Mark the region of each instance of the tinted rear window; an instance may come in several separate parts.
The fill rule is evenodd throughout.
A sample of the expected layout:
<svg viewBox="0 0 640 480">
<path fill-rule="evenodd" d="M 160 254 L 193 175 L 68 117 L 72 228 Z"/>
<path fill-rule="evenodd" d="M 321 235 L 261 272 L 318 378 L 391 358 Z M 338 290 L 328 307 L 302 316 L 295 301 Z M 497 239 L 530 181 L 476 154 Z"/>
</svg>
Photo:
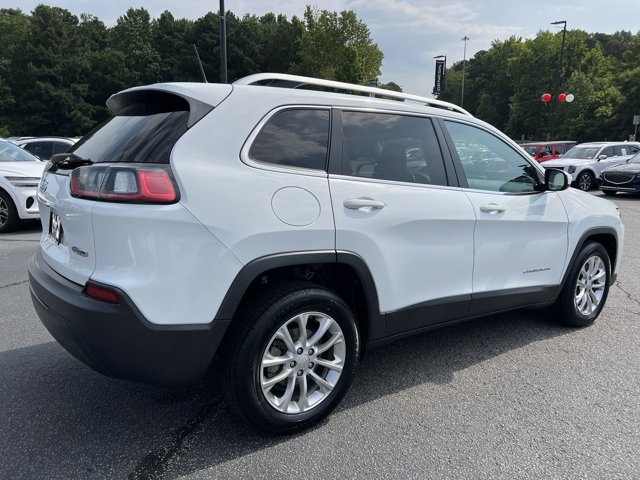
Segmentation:
<svg viewBox="0 0 640 480">
<path fill-rule="evenodd" d="M 171 150 L 176 142 L 187 130 L 189 117 L 189 111 L 172 111 L 140 116 L 115 116 L 88 134 L 74 146 L 69 151 L 98 163 L 103 162 L 169 163 Z"/>
<path fill-rule="evenodd" d="M 315 109 L 292 109 L 279 112 L 272 117 L 260 131 L 250 149 L 249 156 L 257 161 L 280 165 L 322 170 L 326 168 L 329 134 L 329 110 Z"/>
</svg>

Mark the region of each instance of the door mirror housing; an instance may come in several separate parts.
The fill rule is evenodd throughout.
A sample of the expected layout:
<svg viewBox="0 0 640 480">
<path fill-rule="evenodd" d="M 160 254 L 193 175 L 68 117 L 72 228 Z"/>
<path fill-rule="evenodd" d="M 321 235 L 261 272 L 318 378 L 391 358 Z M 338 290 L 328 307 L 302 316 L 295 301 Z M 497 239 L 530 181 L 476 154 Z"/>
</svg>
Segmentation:
<svg viewBox="0 0 640 480">
<path fill-rule="evenodd" d="M 607 158 L 607 155 L 606 154 L 602 154 L 598 156 L 598 161 L 603 160 Z"/>
<path fill-rule="evenodd" d="M 562 170 L 550 168 L 545 170 L 545 191 L 559 191 L 566 190 L 570 185 L 572 178 L 570 175 Z"/>
</svg>

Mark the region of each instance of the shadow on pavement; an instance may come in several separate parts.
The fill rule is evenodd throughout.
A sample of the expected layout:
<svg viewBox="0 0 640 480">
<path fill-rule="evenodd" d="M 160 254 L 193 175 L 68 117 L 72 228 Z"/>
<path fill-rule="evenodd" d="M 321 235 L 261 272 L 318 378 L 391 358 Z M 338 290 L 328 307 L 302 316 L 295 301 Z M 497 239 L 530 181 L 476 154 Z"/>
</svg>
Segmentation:
<svg viewBox="0 0 640 480">
<path fill-rule="evenodd" d="M 215 384 L 215 375 L 199 384 L 181 388 L 164 389 L 111 379 L 97 374 L 75 360 L 53 342 L 0 353 L 0 403 L 4 410 L 0 418 L 0 429 L 5 432 L 0 442 L 0 450 L 5 452 L 2 468 L 10 468 L 0 478 L 77 478 L 92 472 L 100 477 L 143 479 L 162 478 L 170 467 L 172 474 L 184 475 L 244 456 L 290 439 L 259 434 L 236 419 L 228 411 Z M 357 406 L 418 385 L 450 383 L 457 372 L 524 346 L 571 332 L 546 320 L 543 311 L 525 310 L 488 317 L 415 336 L 369 351 L 361 363 L 353 384 L 347 396 L 334 414 L 344 413 Z M 296 436 L 314 435 L 312 430 Z"/>
</svg>

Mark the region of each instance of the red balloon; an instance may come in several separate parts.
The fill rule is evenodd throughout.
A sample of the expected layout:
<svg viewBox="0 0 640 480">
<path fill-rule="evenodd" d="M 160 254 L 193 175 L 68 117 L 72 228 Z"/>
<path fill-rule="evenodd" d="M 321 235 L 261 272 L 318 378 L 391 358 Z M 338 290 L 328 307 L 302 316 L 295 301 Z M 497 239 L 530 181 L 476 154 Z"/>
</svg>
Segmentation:
<svg viewBox="0 0 640 480">
<path fill-rule="evenodd" d="M 547 103 L 551 101 L 552 97 L 552 95 L 548 93 L 544 93 L 541 97 L 542 102 Z"/>
<path fill-rule="evenodd" d="M 558 100 L 561 102 L 565 102 L 567 95 L 564 93 L 560 93 L 558 96 Z"/>
</svg>

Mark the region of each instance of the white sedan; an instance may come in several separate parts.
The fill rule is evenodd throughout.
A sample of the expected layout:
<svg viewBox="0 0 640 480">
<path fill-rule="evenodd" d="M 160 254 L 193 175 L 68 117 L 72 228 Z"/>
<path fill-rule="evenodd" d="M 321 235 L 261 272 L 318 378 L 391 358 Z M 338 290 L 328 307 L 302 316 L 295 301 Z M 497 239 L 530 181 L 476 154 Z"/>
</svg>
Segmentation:
<svg viewBox="0 0 640 480">
<path fill-rule="evenodd" d="M 37 189 L 45 166 L 44 162 L 39 161 L 37 157 L 17 146 L 5 140 L 0 140 L 0 234 L 15 229 L 21 220 L 40 218 L 37 199 Z"/>
</svg>

